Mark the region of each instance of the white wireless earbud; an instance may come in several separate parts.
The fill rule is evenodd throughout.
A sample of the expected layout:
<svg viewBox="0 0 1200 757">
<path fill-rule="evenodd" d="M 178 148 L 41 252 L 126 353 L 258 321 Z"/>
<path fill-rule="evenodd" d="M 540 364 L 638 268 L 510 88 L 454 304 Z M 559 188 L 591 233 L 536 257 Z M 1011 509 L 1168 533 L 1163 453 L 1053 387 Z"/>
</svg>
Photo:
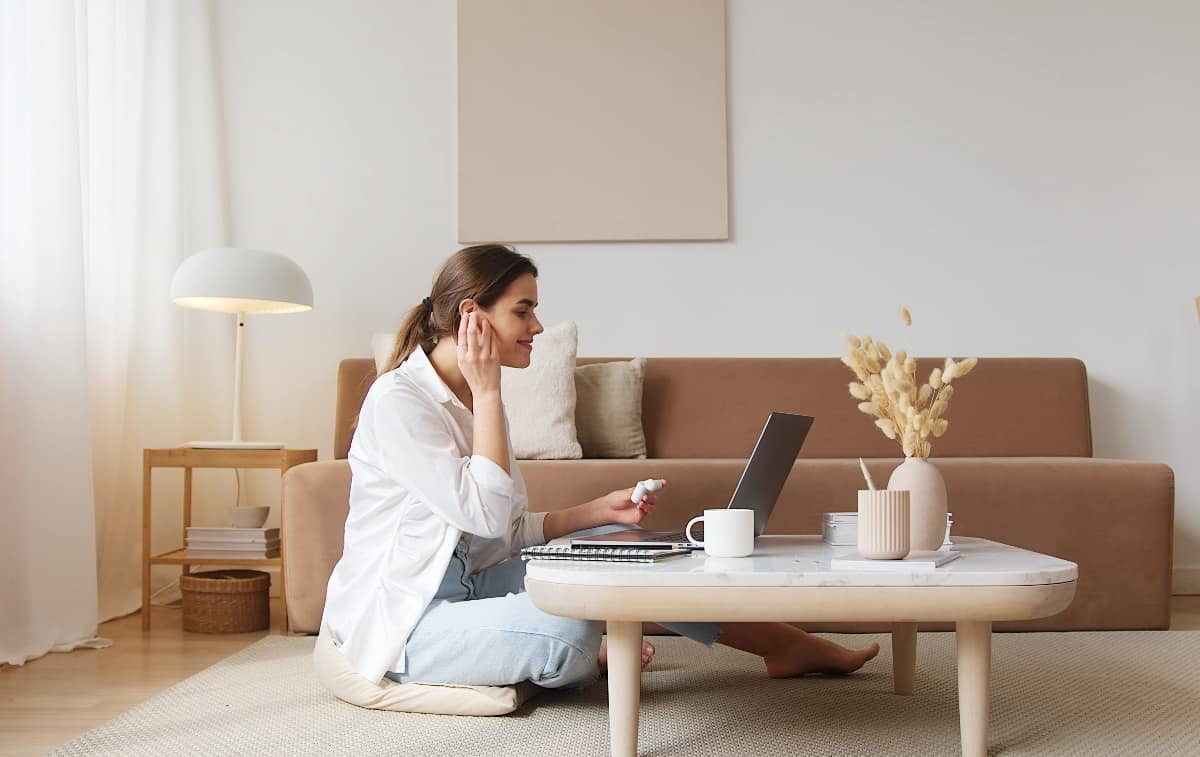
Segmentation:
<svg viewBox="0 0 1200 757">
<path fill-rule="evenodd" d="M 647 492 L 657 492 L 663 488 L 662 481 L 658 479 L 651 478 L 637 483 L 631 496 L 631 501 L 636 504 L 640 504 L 644 498 Z"/>
</svg>

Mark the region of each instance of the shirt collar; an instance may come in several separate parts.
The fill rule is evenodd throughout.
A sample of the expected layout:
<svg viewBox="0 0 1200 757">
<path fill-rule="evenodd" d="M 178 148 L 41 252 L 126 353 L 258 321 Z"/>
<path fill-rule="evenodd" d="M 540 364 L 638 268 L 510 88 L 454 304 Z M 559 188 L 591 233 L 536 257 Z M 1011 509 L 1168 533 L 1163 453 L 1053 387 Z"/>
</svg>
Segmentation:
<svg viewBox="0 0 1200 757">
<path fill-rule="evenodd" d="M 440 403 L 450 403 L 464 410 L 468 409 L 461 401 L 448 387 L 433 367 L 427 355 L 419 345 L 409 356 L 400 367 L 418 386 L 424 390 Z"/>
</svg>

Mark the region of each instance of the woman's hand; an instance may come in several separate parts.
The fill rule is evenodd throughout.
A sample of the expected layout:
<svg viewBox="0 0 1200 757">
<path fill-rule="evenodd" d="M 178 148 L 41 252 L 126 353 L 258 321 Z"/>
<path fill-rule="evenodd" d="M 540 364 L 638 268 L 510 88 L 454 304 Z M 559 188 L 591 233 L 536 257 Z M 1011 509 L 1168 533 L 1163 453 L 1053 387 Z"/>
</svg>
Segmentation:
<svg viewBox="0 0 1200 757">
<path fill-rule="evenodd" d="M 647 492 L 640 504 L 634 504 L 631 500 L 634 487 L 614 491 L 601 498 L 608 509 L 609 522 L 631 525 L 637 525 L 654 510 L 656 503 L 656 492 Z M 663 489 L 667 484 L 666 480 L 662 479 Z"/>
<path fill-rule="evenodd" d="M 615 491 L 579 505 L 549 513 L 543 522 L 543 535 L 545 540 L 549 541 L 574 532 L 598 526 L 614 524 L 637 525 L 655 509 L 655 493 L 648 492 L 641 503 L 635 505 L 630 498 L 633 491 L 632 487 Z M 666 481 L 662 480 L 663 486 L 666 487 Z"/>
<path fill-rule="evenodd" d="M 458 333 L 457 346 L 457 363 L 473 395 L 477 396 L 494 392 L 498 394 L 500 390 L 500 362 L 498 346 L 493 329 L 483 314 L 476 309 L 462 315 Z"/>
</svg>

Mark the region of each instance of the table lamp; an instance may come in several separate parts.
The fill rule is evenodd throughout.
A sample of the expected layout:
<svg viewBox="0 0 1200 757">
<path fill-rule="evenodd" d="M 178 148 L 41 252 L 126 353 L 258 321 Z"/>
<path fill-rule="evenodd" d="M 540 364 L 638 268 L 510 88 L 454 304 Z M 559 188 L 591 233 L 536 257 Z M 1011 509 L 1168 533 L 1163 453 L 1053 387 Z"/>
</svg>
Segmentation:
<svg viewBox="0 0 1200 757">
<path fill-rule="evenodd" d="M 241 435 L 241 386 L 245 316 L 249 314 L 274 314 L 310 311 L 313 301 L 311 284 L 303 270 L 293 261 L 285 256 L 267 251 L 237 248 L 212 248 L 195 253 L 183 261 L 174 274 L 170 288 L 170 298 L 176 305 L 204 310 L 236 314 L 233 410 L 233 435 L 231 440 L 188 442 L 186 446 L 197 448 L 242 449 L 282 449 L 283 443 L 244 441 Z"/>
</svg>

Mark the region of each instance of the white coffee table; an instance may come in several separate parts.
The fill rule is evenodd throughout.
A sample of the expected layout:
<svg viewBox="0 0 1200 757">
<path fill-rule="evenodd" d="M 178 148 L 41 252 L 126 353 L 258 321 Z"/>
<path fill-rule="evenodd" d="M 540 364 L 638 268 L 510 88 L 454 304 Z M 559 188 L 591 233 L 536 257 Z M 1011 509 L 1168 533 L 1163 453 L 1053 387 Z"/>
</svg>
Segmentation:
<svg viewBox="0 0 1200 757">
<path fill-rule="evenodd" d="M 1076 589 L 1077 564 L 984 539 L 956 537 L 953 544 L 963 557 L 934 571 L 922 573 L 854 572 L 830 569 L 830 559 L 852 549 L 825 545 L 818 536 L 766 536 L 759 538 L 754 555 L 744 558 L 709 558 L 702 552 L 656 565 L 535 560 L 528 564 L 526 588 L 534 605 L 551 614 L 607 621 L 611 753 L 620 757 L 636 756 L 640 694 L 640 656 L 643 621 L 889 621 L 892 625 L 894 691 L 898 694 L 911 694 L 916 662 L 916 623 L 922 621 L 954 621 L 956 625 L 960 723 L 963 755 L 975 757 L 986 755 L 990 684 L 991 633 L 993 621 L 1032 619 L 1057 614 L 1070 604 Z"/>
</svg>

